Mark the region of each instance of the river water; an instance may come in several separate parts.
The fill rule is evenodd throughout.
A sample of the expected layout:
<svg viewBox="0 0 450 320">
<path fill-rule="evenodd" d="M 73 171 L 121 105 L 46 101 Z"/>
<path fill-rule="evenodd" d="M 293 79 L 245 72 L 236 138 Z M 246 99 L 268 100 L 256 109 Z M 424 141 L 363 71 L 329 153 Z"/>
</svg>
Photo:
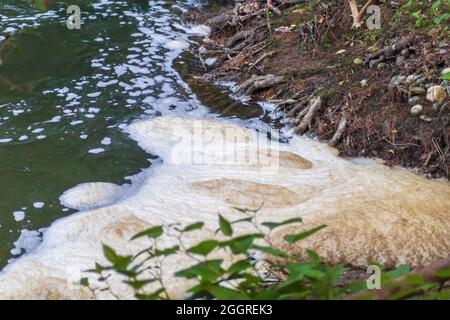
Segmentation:
<svg viewBox="0 0 450 320">
<path fill-rule="evenodd" d="M 256 106 L 243 106 L 233 103 L 222 89 L 206 85 L 199 87 L 196 96 L 172 65 L 183 71 L 185 80 L 194 66 L 189 58 L 176 58 L 190 46 L 195 48 L 197 42 L 207 31 L 205 27 L 181 25 L 180 17 L 188 7 L 201 5 L 200 1 L 185 0 L 147 1 L 80 1 L 82 16 L 82 30 L 68 30 L 64 21 L 67 17 L 65 9 L 72 1 L 60 1 L 54 10 L 42 14 L 22 0 L 0 2 L 0 261 L 0 268 L 6 265 L 9 260 L 35 248 L 40 242 L 41 231 L 57 219 L 75 212 L 60 204 L 59 197 L 66 190 L 80 183 L 99 181 L 121 184 L 128 182 L 127 178 L 150 166 L 154 157 L 140 148 L 122 130 L 125 125 L 139 118 L 160 115 L 180 115 L 198 117 L 220 117 L 244 119 L 246 125 L 255 126 L 263 120 L 270 123 L 268 115 Z"/>
</svg>

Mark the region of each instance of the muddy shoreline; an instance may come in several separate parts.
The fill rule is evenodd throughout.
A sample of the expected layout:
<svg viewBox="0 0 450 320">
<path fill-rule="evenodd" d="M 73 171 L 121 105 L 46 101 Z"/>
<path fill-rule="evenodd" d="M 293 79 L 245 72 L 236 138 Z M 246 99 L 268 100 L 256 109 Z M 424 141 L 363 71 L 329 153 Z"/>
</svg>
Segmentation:
<svg viewBox="0 0 450 320">
<path fill-rule="evenodd" d="M 433 26 L 411 31 L 412 17 L 405 13 L 399 16 L 391 6 L 385 4 L 382 11 L 384 24 L 381 30 L 351 29 L 351 19 L 342 9 L 340 3 L 332 1 L 326 7 L 317 2 L 293 4 L 275 0 L 276 10 L 268 10 L 263 6 L 265 2 L 249 0 L 233 7 L 232 1 L 226 1 L 205 12 L 190 12 L 185 20 L 205 23 L 211 26 L 212 32 L 209 38 L 205 39 L 198 53 L 199 69 L 195 78 L 210 82 L 231 81 L 238 84 L 236 95 L 249 97 L 250 102 L 268 101 L 276 105 L 277 121 L 289 125 L 296 134 L 304 134 L 318 139 L 338 149 L 343 157 L 365 157 L 382 159 L 386 165 L 406 167 L 431 178 L 450 178 L 450 138 L 449 81 L 442 81 L 439 76 L 450 64 L 450 44 L 446 38 L 449 32 Z M 428 96 L 432 87 L 444 88 L 445 97 L 432 100 Z"/>
</svg>

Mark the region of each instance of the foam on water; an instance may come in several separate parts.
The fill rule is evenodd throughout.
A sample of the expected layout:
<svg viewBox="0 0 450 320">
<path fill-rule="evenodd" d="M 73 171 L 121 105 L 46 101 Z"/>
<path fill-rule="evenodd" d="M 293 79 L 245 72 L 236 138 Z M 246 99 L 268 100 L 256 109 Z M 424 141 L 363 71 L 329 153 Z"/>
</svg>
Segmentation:
<svg viewBox="0 0 450 320">
<path fill-rule="evenodd" d="M 450 249 L 450 187 L 447 182 L 426 180 L 405 170 L 393 170 L 375 162 L 360 165 L 337 157 L 334 149 L 305 137 L 294 137 L 288 145 L 271 142 L 271 156 L 276 154 L 280 165 L 275 171 L 253 164 L 238 163 L 233 166 L 217 161 L 234 149 L 238 154 L 256 150 L 258 138 L 253 130 L 221 122 L 165 117 L 159 117 L 152 120 L 139 121 L 126 129 L 142 148 L 161 157 L 162 162 L 132 178 L 132 184 L 123 193 L 123 187 L 104 184 L 83 184 L 69 191 L 60 199 L 68 205 L 85 211 L 57 221 L 45 231 L 42 244 L 32 253 L 24 256 L 8 265 L 0 275 L 0 298 L 89 298 L 92 294 L 76 284 L 82 276 L 88 276 L 95 285 L 95 279 L 81 271 L 94 267 L 94 262 L 105 263 L 101 247 L 104 242 L 124 254 L 136 253 L 147 244 L 144 240 L 129 242 L 134 234 L 148 227 L 161 224 L 205 222 L 206 230 L 189 234 L 185 240 L 186 245 L 215 235 L 218 211 L 229 219 L 243 218 L 243 214 L 231 207 L 255 208 L 263 204 L 258 221 L 279 221 L 294 217 L 303 217 L 305 226 L 284 228 L 273 235 L 273 244 L 303 258 L 305 246 L 315 250 L 329 263 L 340 262 L 362 267 L 371 259 L 393 266 L 406 263 L 417 265 L 447 256 Z M 186 285 L 173 277 L 174 272 L 193 263 L 187 256 L 178 255 L 163 261 L 165 283 L 174 297 L 179 297 Z M 283 235 L 326 223 L 329 227 L 295 246 L 288 246 L 282 241 Z M 116 274 L 108 279 L 115 297 L 132 298 L 132 294 Z M 241 144 L 233 139 L 220 140 L 226 144 L 221 148 L 214 142 L 192 149 L 193 143 L 204 143 L 204 137 L 221 137 L 230 129 Z M 202 164 L 189 163 L 190 151 L 202 156 Z M 172 245 L 174 240 L 169 237 L 163 237 L 160 246 Z M 250 226 L 242 225 L 235 232 L 252 232 Z M 114 298 L 107 292 L 99 292 L 96 298 Z M 204 128 L 204 136 L 195 133 L 199 127 Z"/>
</svg>

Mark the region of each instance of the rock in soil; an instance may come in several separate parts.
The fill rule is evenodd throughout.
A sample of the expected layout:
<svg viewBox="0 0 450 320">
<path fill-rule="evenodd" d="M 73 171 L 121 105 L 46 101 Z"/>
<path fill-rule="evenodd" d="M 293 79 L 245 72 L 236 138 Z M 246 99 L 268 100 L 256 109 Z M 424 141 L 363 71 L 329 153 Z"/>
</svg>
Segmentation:
<svg viewBox="0 0 450 320">
<path fill-rule="evenodd" d="M 436 102 L 441 103 L 445 101 L 447 97 L 447 93 L 445 89 L 441 86 L 439 85 L 435 85 L 437 86 L 433 86 L 428 89 L 426 99 L 432 102 Z"/>
<path fill-rule="evenodd" d="M 423 106 L 421 105 L 416 105 L 411 108 L 410 112 L 412 116 L 416 116 L 420 115 L 423 111 Z"/>
</svg>

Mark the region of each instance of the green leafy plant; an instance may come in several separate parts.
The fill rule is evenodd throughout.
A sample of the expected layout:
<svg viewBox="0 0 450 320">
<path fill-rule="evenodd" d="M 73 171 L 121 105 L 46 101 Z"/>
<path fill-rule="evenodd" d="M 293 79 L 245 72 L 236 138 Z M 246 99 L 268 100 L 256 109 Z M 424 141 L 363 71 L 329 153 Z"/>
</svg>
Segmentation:
<svg viewBox="0 0 450 320">
<path fill-rule="evenodd" d="M 316 252 L 308 250 L 309 261 L 299 261 L 287 252 L 274 247 L 270 240 L 273 231 L 284 226 L 303 223 L 299 217 L 280 222 L 268 222 L 257 224 L 257 210 L 237 209 L 247 215 L 247 218 L 230 222 L 220 214 L 216 234 L 220 234 L 220 239 L 210 239 L 201 241 L 188 248 L 184 245 L 183 238 L 187 233 L 199 231 L 204 228 L 203 222 L 198 222 L 182 227 L 178 224 L 166 226 L 155 226 L 139 233 L 131 239 L 148 239 L 149 247 L 131 256 L 122 256 L 109 246 L 103 245 L 104 255 L 110 264 L 103 266 L 99 264 L 89 271 L 98 275 L 98 282 L 105 285 L 94 288 L 85 277 L 81 280 L 81 284 L 88 287 L 94 292 L 98 290 L 109 290 L 108 279 L 113 272 L 122 275 L 126 284 L 132 288 L 137 299 L 173 299 L 164 285 L 162 274 L 162 263 L 166 257 L 182 253 L 192 258 L 192 266 L 175 272 L 174 276 L 184 280 L 193 280 L 194 284 L 186 292 L 188 299 L 338 299 L 349 297 L 357 299 L 373 299 L 374 292 L 367 290 L 365 281 L 343 282 L 342 277 L 348 269 L 342 265 L 331 266 L 324 263 Z M 440 270 L 441 274 L 434 280 L 430 282 L 421 274 L 413 274 L 407 265 L 400 268 L 382 273 L 381 284 L 387 290 L 386 299 L 400 299 L 418 296 L 439 299 L 450 296 L 449 290 L 440 290 L 442 282 L 450 278 L 450 270 Z M 320 226 L 295 234 L 288 234 L 283 238 L 287 243 L 294 244 L 318 232 L 327 226 Z M 235 235 L 234 226 L 248 222 L 253 225 L 257 232 L 246 234 Z M 170 247 L 160 248 L 157 241 L 163 236 L 171 236 L 177 240 L 178 244 Z M 232 265 L 219 258 L 210 258 L 220 251 L 235 258 Z M 152 291 L 148 291 L 148 284 L 152 284 Z"/>
<path fill-rule="evenodd" d="M 439 26 L 443 25 L 446 21 L 450 19 L 450 0 L 435 0 L 431 1 L 423 0 L 408 0 L 405 6 L 405 8 L 413 10 L 411 14 L 416 20 L 416 25 L 420 27 L 424 26 L 432 22 L 434 25 Z M 444 25 L 444 29 L 448 29 L 448 25 Z"/>
<path fill-rule="evenodd" d="M 50 9 L 55 2 L 55 0 L 27 0 L 29 4 L 34 4 L 36 8 L 40 11 L 46 11 Z"/>
</svg>

